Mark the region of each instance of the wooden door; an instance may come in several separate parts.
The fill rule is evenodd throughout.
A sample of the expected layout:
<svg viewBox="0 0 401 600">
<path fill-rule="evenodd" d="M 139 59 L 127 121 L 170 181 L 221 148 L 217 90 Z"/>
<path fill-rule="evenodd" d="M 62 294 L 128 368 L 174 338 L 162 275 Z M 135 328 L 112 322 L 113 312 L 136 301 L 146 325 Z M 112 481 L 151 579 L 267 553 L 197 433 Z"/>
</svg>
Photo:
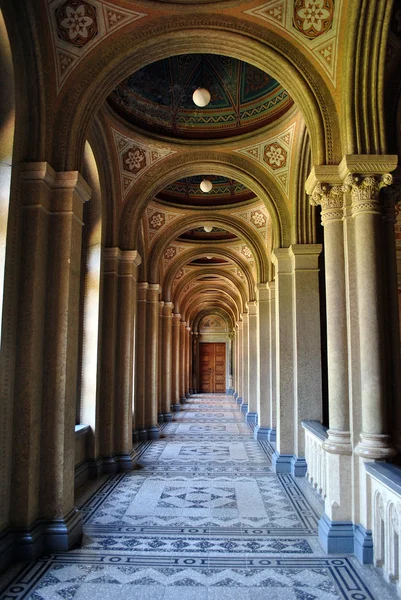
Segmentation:
<svg viewBox="0 0 401 600">
<path fill-rule="evenodd" d="M 202 393 L 226 393 L 226 366 L 225 362 L 226 358 L 226 343 L 200 343 L 200 388 Z"/>
</svg>

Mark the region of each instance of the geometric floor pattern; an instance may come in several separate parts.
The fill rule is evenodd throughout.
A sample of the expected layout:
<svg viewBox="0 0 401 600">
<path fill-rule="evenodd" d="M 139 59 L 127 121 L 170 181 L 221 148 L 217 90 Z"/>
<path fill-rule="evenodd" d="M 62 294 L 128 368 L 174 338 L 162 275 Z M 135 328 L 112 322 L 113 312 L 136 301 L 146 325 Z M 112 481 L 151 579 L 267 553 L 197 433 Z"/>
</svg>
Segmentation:
<svg viewBox="0 0 401 600">
<path fill-rule="evenodd" d="M 161 440 L 137 444 L 138 470 L 103 478 L 98 483 L 85 486 L 77 502 L 83 512 L 85 525 L 82 546 L 67 553 L 46 556 L 36 562 L 15 566 L 0 579 L 0 598 L 19 600 L 267 600 L 388 600 L 398 598 L 395 589 L 383 581 L 377 569 L 361 565 L 351 556 L 325 555 L 317 540 L 317 524 L 322 508 L 320 500 L 303 479 L 272 473 L 271 456 L 274 449 L 269 443 L 255 441 L 251 430 L 232 398 L 226 395 L 193 395 L 180 413 L 175 413 L 173 422 L 163 426 Z"/>
</svg>

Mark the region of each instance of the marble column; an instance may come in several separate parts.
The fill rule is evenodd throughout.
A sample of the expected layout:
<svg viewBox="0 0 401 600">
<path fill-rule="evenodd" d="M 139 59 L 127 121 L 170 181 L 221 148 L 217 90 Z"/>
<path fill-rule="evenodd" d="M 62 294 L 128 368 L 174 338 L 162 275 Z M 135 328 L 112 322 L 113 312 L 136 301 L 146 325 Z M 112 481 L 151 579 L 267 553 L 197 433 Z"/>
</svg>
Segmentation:
<svg viewBox="0 0 401 600">
<path fill-rule="evenodd" d="M 146 338 L 146 353 L 145 376 L 145 404 L 146 426 L 149 439 L 154 440 L 159 438 L 160 432 L 157 424 L 158 416 L 158 359 L 158 336 L 159 314 L 159 306 L 160 284 L 149 284 L 147 292 L 147 306 L 146 323 L 147 327 Z"/>
<path fill-rule="evenodd" d="M 258 407 L 260 400 L 259 377 L 259 345 L 258 306 L 256 301 L 251 301 L 247 303 L 248 311 L 248 394 L 248 408 L 246 418 L 246 422 L 256 424 L 258 419 Z"/>
<path fill-rule="evenodd" d="M 291 471 L 291 463 L 294 452 L 294 342 L 293 285 L 292 262 L 289 248 L 276 248 L 272 254 L 272 260 L 275 267 L 276 321 L 276 408 L 277 415 L 276 430 L 276 450 L 273 456 L 272 465 L 275 472 L 286 473 Z"/>
<path fill-rule="evenodd" d="M 185 397 L 189 399 L 190 393 L 190 364 L 191 342 L 191 330 L 188 325 L 186 328 L 186 361 L 185 384 Z"/>
<path fill-rule="evenodd" d="M 99 452 L 102 463 L 101 468 L 104 473 L 113 473 L 117 471 L 117 465 L 114 453 L 115 415 L 114 396 L 114 390 L 116 374 L 116 355 L 115 351 L 117 335 L 118 289 L 118 262 L 119 248 L 103 248 L 103 303 L 101 329 L 100 333 L 102 341 L 101 346 L 101 360 L 99 406 Z"/>
<path fill-rule="evenodd" d="M 164 421 L 168 422 L 172 421 L 171 404 L 172 406 L 172 322 L 172 311 L 174 306 L 172 302 L 165 302 L 163 308 L 163 315 L 162 319 L 163 327 L 163 334 L 162 369 L 162 402 Z"/>
<path fill-rule="evenodd" d="M 326 296 L 328 386 L 329 398 L 329 423 L 328 438 L 323 444 L 326 455 L 327 494 L 325 500 L 325 513 L 319 521 L 319 538 L 326 552 L 352 552 L 354 543 L 352 516 L 352 486 L 351 475 L 352 471 L 349 399 L 348 346 L 348 332 L 346 294 L 346 281 L 343 218 L 343 189 L 337 167 L 326 166 L 313 169 L 306 183 L 306 189 L 312 204 L 322 206 L 322 224 L 324 228 L 324 245 Z M 325 183 L 326 178 L 333 184 Z"/>
<path fill-rule="evenodd" d="M 133 429 L 132 425 L 134 388 L 133 373 L 134 344 L 137 307 L 137 267 L 141 263 L 141 259 L 137 251 L 119 251 L 118 264 L 118 310 L 117 315 L 116 374 L 115 399 L 115 454 L 119 470 L 132 470 L 135 465 L 135 452 L 133 448 Z"/>
<path fill-rule="evenodd" d="M 77 171 L 56 173 L 51 199 L 48 234 L 48 256 L 46 288 L 45 343 L 43 355 L 42 422 L 41 428 L 40 503 L 41 517 L 45 520 L 44 533 L 45 544 L 49 551 L 67 550 L 77 541 L 82 531 L 81 517 L 74 506 L 75 428 L 77 393 L 80 276 L 83 204 L 89 197 L 89 188 Z"/>
<path fill-rule="evenodd" d="M 254 430 L 254 438 L 260 440 L 268 440 L 270 429 L 271 431 L 270 410 L 271 394 L 270 365 L 271 361 L 270 350 L 270 295 L 267 283 L 261 283 L 257 285 L 258 313 L 259 326 L 258 330 L 259 348 L 258 356 L 259 366 L 259 401 L 257 409 L 258 417 L 258 424 Z"/>
<path fill-rule="evenodd" d="M 172 411 L 176 412 L 181 410 L 180 397 L 180 323 L 181 315 L 175 313 L 172 317 Z"/>
<path fill-rule="evenodd" d="M 180 351 L 179 368 L 179 387 L 180 403 L 185 405 L 186 401 L 185 391 L 186 371 L 186 322 L 181 320 L 180 325 L 180 338 L 179 347 Z"/>
<path fill-rule="evenodd" d="M 238 344 L 237 349 L 238 347 L 238 389 L 237 404 L 241 405 L 243 400 L 243 358 L 242 351 L 243 329 L 243 323 L 242 316 L 238 322 Z"/>
<path fill-rule="evenodd" d="M 322 414 L 321 338 L 320 315 L 319 280 L 319 267 L 318 260 L 323 247 L 317 244 L 293 245 L 290 248 L 293 272 L 293 301 L 295 369 L 294 370 L 294 455 L 291 466 L 291 471 L 294 476 L 305 476 L 307 469 L 305 458 L 305 435 L 300 421 L 311 420 L 321 422 Z"/>
<path fill-rule="evenodd" d="M 249 317 L 247 312 L 245 312 L 241 315 L 242 317 L 242 350 L 241 348 L 242 356 L 242 397 L 241 410 L 245 415 L 248 411 L 249 377 L 249 354 L 248 350 L 249 340 Z"/>
<path fill-rule="evenodd" d="M 383 278 L 381 256 L 383 250 L 381 234 L 381 206 L 379 200 L 380 188 L 393 183 L 391 174 L 377 175 L 359 175 L 349 174 L 344 181 L 352 195 L 352 213 L 355 223 L 357 279 L 358 287 L 358 311 L 360 327 L 360 338 L 362 417 L 362 430 L 359 442 L 355 450 L 357 455 L 370 459 L 381 460 L 389 458 L 396 454 L 390 438 L 386 396 L 385 334 L 383 314 Z"/>
<path fill-rule="evenodd" d="M 164 373 L 163 368 L 163 346 L 164 342 L 163 337 L 163 310 L 164 302 L 160 300 L 159 305 L 158 342 L 158 390 L 157 394 L 158 402 L 158 423 L 163 423 L 164 421 L 163 407 L 162 394 Z"/>
<path fill-rule="evenodd" d="M 135 383 L 135 434 L 138 441 L 146 441 L 148 438 L 148 433 L 146 427 L 145 398 L 146 382 L 145 372 L 146 358 L 146 344 L 147 330 L 146 326 L 147 318 L 147 294 L 149 284 L 146 282 L 141 282 L 137 284 L 137 329 L 136 334 L 137 346 L 135 370 L 136 374 Z"/>
<path fill-rule="evenodd" d="M 269 363 L 270 381 L 270 388 L 269 392 L 270 396 L 270 416 L 269 420 L 270 426 L 270 430 L 268 434 L 268 440 L 271 442 L 276 442 L 277 399 L 276 386 L 276 377 L 277 373 L 276 368 L 276 311 L 275 288 L 275 282 L 271 280 L 268 284 L 270 302 L 269 321 L 269 331 L 270 335 L 269 340 L 269 353 L 270 359 Z"/>
</svg>

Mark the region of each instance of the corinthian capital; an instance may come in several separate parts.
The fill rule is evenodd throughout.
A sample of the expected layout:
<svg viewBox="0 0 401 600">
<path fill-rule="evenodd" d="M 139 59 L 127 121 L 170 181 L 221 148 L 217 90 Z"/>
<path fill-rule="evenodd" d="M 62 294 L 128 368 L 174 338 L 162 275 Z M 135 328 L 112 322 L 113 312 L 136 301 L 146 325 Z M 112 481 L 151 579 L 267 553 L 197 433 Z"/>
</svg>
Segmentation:
<svg viewBox="0 0 401 600">
<path fill-rule="evenodd" d="M 331 220 L 341 220 L 343 216 L 343 190 L 341 185 L 325 183 L 318 182 L 316 185 L 310 197 L 311 204 L 315 206 L 320 205 L 322 206 L 322 225 Z"/>
<path fill-rule="evenodd" d="M 344 190 L 351 193 L 352 203 L 352 213 L 355 215 L 364 212 L 381 214 L 381 207 L 379 201 L 379 194 L 381 189 L 391 185 L 393 181 L 393 177 L 390 173 L 366 175 L 362 175 L 353 173 L 349 173 L 345 178 L 344 183 Z"/>
</svg>

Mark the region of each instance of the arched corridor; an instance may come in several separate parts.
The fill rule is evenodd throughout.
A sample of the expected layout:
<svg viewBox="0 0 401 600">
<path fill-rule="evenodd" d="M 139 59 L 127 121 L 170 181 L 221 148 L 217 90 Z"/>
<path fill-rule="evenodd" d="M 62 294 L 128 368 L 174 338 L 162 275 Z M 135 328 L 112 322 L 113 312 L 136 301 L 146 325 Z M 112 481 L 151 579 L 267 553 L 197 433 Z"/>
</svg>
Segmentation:
<svg viewBox="0 0 401 600">
<path fill-rule="evenodd" d="M 65 554 L 54 554 L 24 568 L 4 592 L 4 598 L 56 599 L 60 598 L 97 599 L 153 598 L 157 600 L 230 600 L 319 598 L 325 600 L 344 598 L 379 598 L 389 600 L 397 597 L 395 590 L 385 587 L 377 571 L 345 556 L 326 557 L 317 539 L 317 524 L 324 505 L 304 480 L 287 474 L 276 475 L 271 468 L 272 445 L 268 442 L 257 442 L 231 395 L 196 394 L 191 396 L 171 423 L 164 425 L 158 441 L 140 443 L 137 448 L 138 471 L 111 476 L 100 481 L 94 494 L 88 497 L 89 487 L 82 489 L 78 500 L 84 517 L 83 545 Z"/>
<path fill-rule="evenodd" d="M 401 369 L 400 360 L 401 228 L 399 155 L 401 142 L 401 16 L 396 0 L 2 0 L 0 20 L 0 132 L 2 159 L 0 170 L 0 568 L 7 579 L 21 561 L 48 568 L 44 555 L 90 556 L 89 529 L 107 508 L 106 491 L 132 500 L 133 521 L 142 484 L 148 518 L 161 518 L 160 540 L 174 534 L 178 546 L 188 534 L 168 529 L 182 526 L 165 520 L 191 510 L 192 527 L 204 509 L 209 539 L 220 539 L 230 561 L 234 532 L 241 530 L 239 568 L 248 568 L 253 554 L 284 556 L 287 537 L 309 552 L 288 552 L 299 560 L 340 560 L 354 569 L 357 559 L 373 587 L 376 567 L 390 587 L 401 591 Z M 359 600 L 360 588 L 340 588 L 340 563 L 317 563 L 323 578 L 319 591 Z M 298 583 L 282 582 L 298 600 L 310 600 L 317 571 L 304 571 L 308 593 Z M 141 555 L 133 548 L 129 560 L 160 556 L 145 546 L 158 536 L 141 532 Z M 254 473 L 283 493 L 272 507 Z M 157 477 L 177 477 L 187 482 L 166 492 L 155 484 Z M 277 517 L 286 506 L 301 528 L 298 535 Z M 64 600 L 78 599 L 87 592 L 76 583 L 60 593 Z M 220 469 L 218 491 L 206 466 Z M 302 529 L 306 513 L 314 515 L 308 535 Z M 218 586 L 235 596 L 230 577 Z M 199 596 L 214 585 L 208 575 Z M 254 520 L 263 533 L 246 532 Z M 213 511 L 221 510 L 221 522 L 213 523 Z M 40 593 L 23 587 L 21 596 Z M 221 559 L 210 550 L 208 562 Z"/>
</svg>

